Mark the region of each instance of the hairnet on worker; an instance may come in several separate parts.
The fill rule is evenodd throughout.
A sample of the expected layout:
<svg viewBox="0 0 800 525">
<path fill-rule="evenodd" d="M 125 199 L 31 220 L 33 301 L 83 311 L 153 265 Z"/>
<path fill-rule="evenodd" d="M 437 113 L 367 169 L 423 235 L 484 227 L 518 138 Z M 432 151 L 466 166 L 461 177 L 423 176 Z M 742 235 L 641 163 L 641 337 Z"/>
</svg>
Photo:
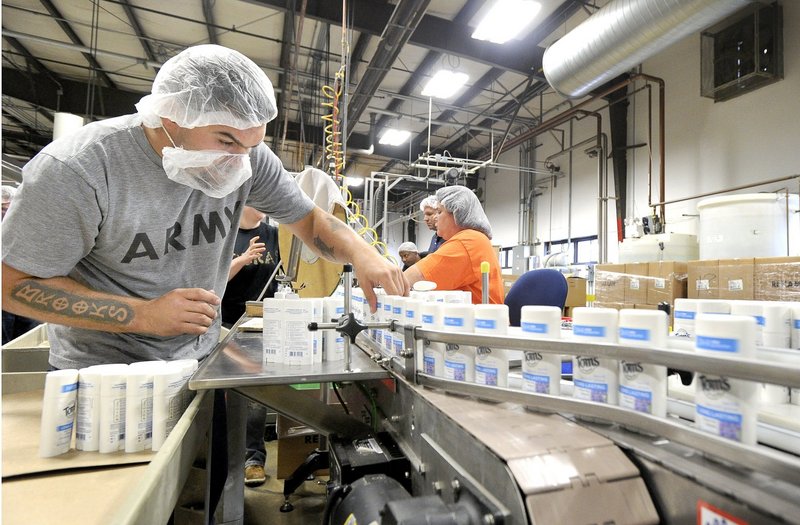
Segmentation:
<svg viewBox="0 0 800 525">
<path fill-rule="evenodd" d="M 424 212 L 425 208 L 428 207 L 436 209 L 438 203 L 437 199 L 435 195 L 431 195 L 423 199 L 420 203 L 420 210 Z"/>
<path fill-rule="evenodd" d="M 208 44 L 191 47 L 168 60 L 160 69 L 154 81 L 151 94 L 143 97 L 136 106 L 145 126 L 156 128 L 161 126 L 160 117 L 167 118 L 184 128 L 192 128 L 213 125 L 223 125 L 242 130 L 253 128 L 265 124 L 275 118 L 277 111 L 273 87 L 263 70 L 251 60 L 237 51 L 217 45 Z"/>
<path fill-rule="evenodd" d="M 438 190 L 435 195 L 439 203 L 444 209 L 452 214 L 456 225 L 461 228 L 477 230 L 483 233 L 491 240 L 492 234 L 491 227 L 479 200 L 469 188 L 462 186 L 448 186 Z"/>
<path fill-rule="evenodd" d="M 412 242 L 404 242 L 399 246 L 398 251 L 398 253 L 405 252 L 411 252 L 418 253 L 418 249 L 416 245 Z"/>
</svg>

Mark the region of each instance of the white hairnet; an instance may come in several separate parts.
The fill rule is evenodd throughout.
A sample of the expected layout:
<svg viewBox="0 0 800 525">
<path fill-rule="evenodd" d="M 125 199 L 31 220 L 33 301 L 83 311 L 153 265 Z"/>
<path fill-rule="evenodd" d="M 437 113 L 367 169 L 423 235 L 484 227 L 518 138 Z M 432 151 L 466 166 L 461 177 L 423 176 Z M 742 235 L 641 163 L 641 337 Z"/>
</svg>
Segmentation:
<svg viewBox="0 0 800 525">
<path fill-rule="evenodd" d="M 2 202 L 8 202 L 12 200 L 16 192 L 16 188 L 12 186 L 8 185 L 2 185 Z"/>
<path fill-rule="evenodd" d="M 151 94 L 144 97 L 135 105 L 146 127 L 161 127 L 160 117 L 168 118 L 184 128 L 190 128 L 213 125 L 223 125 L 242 130 L 259 126 L 272 120 L 277 114 L 274 92 L 271 82 L 261 68 L 241 53 L 221 46 L 208 44 L 190 47 L 168 60 L 160 69 L 154 81 Z"/>
<path fill-rule="evenodd" d="M 431 195 L 423 199 L 420 203 L 420 210 L 424 212 L 425 207 L 430 207 L 436 209 L 438 201 L 435 195 Z"/>
<path fill-rule="evenodd" d="M 492 234 L 491 227 L 479 200 L 471 190 L 463 186 L 447 186 L 436 191 L 436 197 L 445 210 L 453 214 L 455 224 L 459 227 L 465 229 L 473 229 L 482 232 L 491 240 Z"/>
<path fill-rule="evenodd" d="M 399 246 L 398 250 L 398 254 L 400 252 L 413 252 L 418 253 L 418 249 L 416 245 L 414 243 L 410 242 L 404 242 Z"/>
</svg>

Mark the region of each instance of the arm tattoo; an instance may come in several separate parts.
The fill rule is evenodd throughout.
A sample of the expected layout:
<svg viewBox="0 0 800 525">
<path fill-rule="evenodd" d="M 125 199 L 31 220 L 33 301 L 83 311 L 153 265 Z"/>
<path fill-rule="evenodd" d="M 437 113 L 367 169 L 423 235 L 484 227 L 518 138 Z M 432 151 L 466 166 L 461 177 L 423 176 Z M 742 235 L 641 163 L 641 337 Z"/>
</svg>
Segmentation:
<svg viewBox="0 0 800 525">
<path fill-rule="evenodd" d="M 79 296 L 63 290 L 44 285 L 40 282 L 35 280 L 24 280 L 12 289 L 12 297 L 32 308 L 43 312 L 56 314 L 76 319 L 84 319 L 96 322 L 121 326 L 127 325 L 133 320 L 134 312 L 130 306 L 120 301 L 109 299 L 92 299 Z"/>
<path fill-rule="evenodd" d="M 334 252 L 333 247 L 326 244 L 319 236 L 314 236 L 314 244 L 316 248 L 321 255 L 327 259 L 331 260 L 335 260 L 335 256 Z"/>
</svg>

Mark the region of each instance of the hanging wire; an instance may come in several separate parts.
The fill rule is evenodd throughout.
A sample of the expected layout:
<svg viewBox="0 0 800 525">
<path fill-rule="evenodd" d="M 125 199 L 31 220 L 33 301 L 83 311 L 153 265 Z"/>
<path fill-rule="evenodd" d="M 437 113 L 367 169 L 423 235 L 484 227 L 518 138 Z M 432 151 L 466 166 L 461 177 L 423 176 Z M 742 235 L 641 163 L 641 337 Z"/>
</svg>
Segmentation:
<svg viewBox="0 0 800 525">
<path fill-rule="evenodd" d="M 95 90 L 97 89 L 98 73 L 93 63 L 90 69 L 89 80 L 87 87 L 85 112 L 88 120 L 93 120 L 93 116 L 95 96 Z M 90 52 L 91 56 L 96 58 L 98 46 L 99 26 L 99 0 L 92 1 L 92 14 L 90 40 Z"/>
</svg>

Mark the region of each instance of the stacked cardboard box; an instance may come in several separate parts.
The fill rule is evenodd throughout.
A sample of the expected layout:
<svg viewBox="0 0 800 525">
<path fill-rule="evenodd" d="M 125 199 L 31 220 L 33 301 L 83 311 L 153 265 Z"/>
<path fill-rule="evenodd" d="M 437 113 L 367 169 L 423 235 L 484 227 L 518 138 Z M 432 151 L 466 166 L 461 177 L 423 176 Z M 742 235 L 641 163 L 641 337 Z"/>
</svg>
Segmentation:
<svg viewBox="0 0 800 525">
<path fill-rule="evenodd" d="M 774 258 L 755 258 L 754 263 L 755 299 L 769 301 L 800 301 L 800 257 L 776 257 Z"/>
<path fill-rule="evenodd" d="M 800 301 L 800 257 L 775 257 L 771 258 L 749 258 L 688 261 L 688 297 L 702 299 L 751 300 L 774 301 Z"/>
<path fill-rule="evenodd" d="M 682 261 L 662 261 L 660 262 L 616 264 L 604 264 L 595 266 L 595 300 L 594 305 L 598 307 L 650 309 L 656 309 L 660 303 L 667 303 L 672 307 L 676 298 L 686 297 L 687 285 L 687 263 Z"/>
</svg>

